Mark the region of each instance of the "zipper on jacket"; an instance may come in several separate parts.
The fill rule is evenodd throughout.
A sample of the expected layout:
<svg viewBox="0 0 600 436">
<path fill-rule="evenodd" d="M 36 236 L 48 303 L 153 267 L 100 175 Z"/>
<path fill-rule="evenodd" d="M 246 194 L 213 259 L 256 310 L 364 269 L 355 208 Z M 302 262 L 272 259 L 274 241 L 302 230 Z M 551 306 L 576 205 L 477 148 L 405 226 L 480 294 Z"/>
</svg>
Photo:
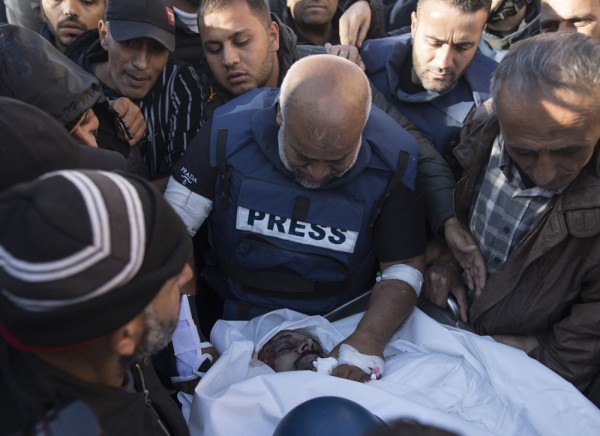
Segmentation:
<svg viewBox="0 0 600 436">
<path fill-rule="evenodd" d="M 170 436 L 170 433 L 167 428 L 162 421 L 160 417 L 154 408 L 151 401 L 148 388 L 146 388 L 145 381 L 140 365 L 136 362 L 135 367 L 138 373 L 143 395 L 144 395 L 144 400 L 149 409 L 151 410 L 161 429 L 164 431 L 165 435 Z"/>
</svg>

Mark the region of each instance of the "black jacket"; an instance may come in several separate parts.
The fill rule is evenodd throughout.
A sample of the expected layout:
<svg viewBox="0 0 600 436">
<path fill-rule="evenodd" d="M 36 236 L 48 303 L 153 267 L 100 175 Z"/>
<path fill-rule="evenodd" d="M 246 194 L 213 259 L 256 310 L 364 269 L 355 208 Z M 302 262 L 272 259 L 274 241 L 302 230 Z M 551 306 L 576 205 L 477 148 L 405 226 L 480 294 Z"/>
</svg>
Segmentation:
<svg viewBox="0 0 600 436">
<path fill-rule="evenodd" d="M 52 367 L 31 354 L 18 351 L 0 341 L 0 435 L 7 435 L 16 432 L 23 434 L 43 416 L 53 409 L 60 409 L 62 405 L 75 399 L 82 400 L 94 413 L 100 425 L 100 434 L 120 436 L 188 435 L 189 431 L 178 406 L 158 380 L 151 364 L 141 363 L 132 365 L 130 378 L 133 382 L 122 388 L 116 388 L 84 382 Z M 94 434 L 90 431 L 80 434 Z"/>
</svg>

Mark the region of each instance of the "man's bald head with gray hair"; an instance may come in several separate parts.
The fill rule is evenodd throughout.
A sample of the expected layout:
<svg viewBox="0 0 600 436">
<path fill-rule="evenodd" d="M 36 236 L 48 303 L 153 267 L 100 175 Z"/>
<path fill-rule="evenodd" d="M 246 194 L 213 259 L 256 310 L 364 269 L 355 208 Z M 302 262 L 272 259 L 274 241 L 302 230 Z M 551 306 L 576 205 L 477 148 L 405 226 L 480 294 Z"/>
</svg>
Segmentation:
<svg viewBox="0 0 600 436">
<path fill-rule="evenodd" d="M 281 86 L 277 121 L 280 126 L 279 135 L 279 150 L 281 159 L 284 165 L 301 185 L 307 188 L 317 188 L 328 182 L 344 175 L 355 164 L 362 141 L 362 132 L 369 116 L 371 105 L 371 92 L 368 80 L 361 68 L 348 60 L 332 55 L 312 55 L 297 61 L 288 71 Z"/>
<path fill-rule="evenodd" d="M 362 70 L 356 64 L 338 56 L 323 54 L 305 57 L 294 63 L 288 71 L 282 83 L 279 100 L 282 115 L 284 120 L 288 112 L 299 110 L 310 112 L 316 120 L 330 117 L 339 121 L 343 120 L 344 113 L 360 113 L 366 124 L 371 106 L 371 92 L 368 79 Z"/>
</svg>

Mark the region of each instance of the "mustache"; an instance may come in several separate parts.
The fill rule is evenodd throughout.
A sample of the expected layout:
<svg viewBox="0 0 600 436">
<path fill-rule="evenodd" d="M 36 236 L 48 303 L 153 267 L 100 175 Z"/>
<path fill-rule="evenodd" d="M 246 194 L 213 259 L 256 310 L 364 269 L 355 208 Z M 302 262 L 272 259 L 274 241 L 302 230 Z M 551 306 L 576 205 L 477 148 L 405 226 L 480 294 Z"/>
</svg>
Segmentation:
<svg viewBox="0 0 600 436">
<path fill-rule="evenodd" d="M 309 365 L 306 365 L 303 361 L 304 358 L 309 355 L 315 355 L 315 361 L 317 357 L 323 358 L 325 355 L 317 350 L 305 350 L 298 356 L 293 365 L 296 370 L 300 370 L 305 369 L 313 370 L 312 363 L 312 359 Z"/>
<path fill-rule="evenodd" d="M 67 17 L 62 19 L 58 21 L 57 26 L 58 28 L 63 27 L 64 27 L 68 24 L 70 26 L 74 26 L 79 28 L 84 31 L 87 30 L 87 26 L 82 23 L 75 17 L 71 16 L 67 16 Z"/>
</svg>

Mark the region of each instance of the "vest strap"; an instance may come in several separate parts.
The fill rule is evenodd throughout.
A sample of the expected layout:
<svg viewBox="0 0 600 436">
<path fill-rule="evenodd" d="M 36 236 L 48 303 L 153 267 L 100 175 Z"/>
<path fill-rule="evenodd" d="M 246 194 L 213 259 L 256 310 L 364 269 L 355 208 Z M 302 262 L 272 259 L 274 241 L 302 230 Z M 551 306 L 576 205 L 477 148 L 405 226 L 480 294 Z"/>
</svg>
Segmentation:
<svg viewBox="0 0 600 436">
<path fill-rule="evenodd" d="M 379 199 L 375 202 L 375 211 L 369 225 L 370 228 L 373 228 L 376 221 L 385 203 L 391 192 L 395 191 L 401 184 L 408 165 L 410 155 L 407 151 L 403 150 L 400 153 L 397 167 L 396 171 L 392 177 L 385 192 L 383 197 Z"/>
<path fill-rule="evenodd" d="M 219 181 L 220 179 L 220 188 L 218 198 L 221 207 L 224 209 L 228 209 L 228 202 L 229 182 L 231 175 L 231 168 L 226 165 L 226 150 L 228 133 L 228 129 L 219 129 L 217 133 L 216 154 L 216 159 Z"/>
</svg>

